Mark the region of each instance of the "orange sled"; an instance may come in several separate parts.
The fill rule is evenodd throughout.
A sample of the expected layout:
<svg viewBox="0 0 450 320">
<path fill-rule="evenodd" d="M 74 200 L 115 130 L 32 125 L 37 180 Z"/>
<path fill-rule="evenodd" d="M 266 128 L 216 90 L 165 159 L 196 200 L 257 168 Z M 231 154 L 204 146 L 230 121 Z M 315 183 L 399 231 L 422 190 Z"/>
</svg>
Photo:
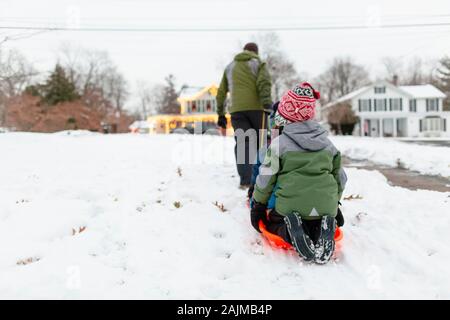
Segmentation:
<svg viewBox="0 0 450 320">
<path fill-rule="evenodd" d="M 266 227 L 263 222 L 260 219 L 259 224 L 259 228 L 263 235 L 268 241 L 271 245 L 278 248 L 287 250 L 292 249 L 293 249 L 292 245 L 283 240 L 282 238 L 277 235 L 271 233 L 267 231 Z M 336 229 L 334 238 L 335 242 L 340 242 L 343 238 L 343 232 L 338 226 Z"/>
</svg>

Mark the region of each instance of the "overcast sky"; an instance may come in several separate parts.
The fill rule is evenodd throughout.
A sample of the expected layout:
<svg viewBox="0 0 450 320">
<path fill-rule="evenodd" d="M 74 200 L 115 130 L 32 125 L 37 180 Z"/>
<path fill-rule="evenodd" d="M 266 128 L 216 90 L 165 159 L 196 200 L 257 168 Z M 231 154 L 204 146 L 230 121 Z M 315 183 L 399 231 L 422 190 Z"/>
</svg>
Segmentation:
<svg viewBox="0 0 450 320">
<path fill-rule="evenodd" d="M 282 41 L 281 47 L 296 65 L 298 71 L 308 73 L 311 78 L 322 72 L 333 57 L 339 55 L 350 55 L 359 63 L 366 65 L 374 76 L 380 69 L 380 59 L 385 56 L 399 57 L 406 60 L 416 56 L 427 58 L 439 57 L 450 53 L 450 26 L 384 29 L 376 27 L 380 25 L 450 22 L 450 0 L 393 0 L 379 1 L 359 0 L 337 1 L 318 0 L 312 1 L 286 0 L 111 0 L 81 0 L 77 1 L 57 0 L 0 0 L 0 26 L 24 26 L 86 28 L 140 29 L 144 28 L 207 29 L 247 29 L 291 27 L 320 27 L 334 25 L 349 25 L 370 26 L 371 28 L 352 30 L 310 30 L 278 31 Z M 168 73 L 174 73 L 179 85 L 185 83 L 196 87 L 219 81 L 222 74 L 222 69 L 239 49 L 239 44 L 248 41 L 257 31 L 215 31 L 204 32 L 114 32 L 50 31 L 19 40 L 3 43 L 2 48 L 17 48 L 41 70 L 49 70 L 55 62 L 58 51 L 63 43 L 69 43 L 74 46 L 107 51 L 132 85 L 141 79 L 153 84 L 160 82 Z M 0 41 L 6 36 L 29 35 L 32 31 L 0 29 Z"/>
</svg>

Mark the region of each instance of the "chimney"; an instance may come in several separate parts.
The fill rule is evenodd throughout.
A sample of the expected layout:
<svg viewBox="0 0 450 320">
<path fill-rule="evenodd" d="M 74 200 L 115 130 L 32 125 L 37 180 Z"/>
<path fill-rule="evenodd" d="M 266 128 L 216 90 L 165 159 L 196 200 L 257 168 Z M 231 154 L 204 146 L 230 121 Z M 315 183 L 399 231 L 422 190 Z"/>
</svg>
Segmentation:
<svg viewBox="0 0 450 320">
<path fill-rule="evenodd" d="M 394 74 L 393 76 L 392 83 L 394 86 L 398 86 L 398 75 Z"/>
</svg>

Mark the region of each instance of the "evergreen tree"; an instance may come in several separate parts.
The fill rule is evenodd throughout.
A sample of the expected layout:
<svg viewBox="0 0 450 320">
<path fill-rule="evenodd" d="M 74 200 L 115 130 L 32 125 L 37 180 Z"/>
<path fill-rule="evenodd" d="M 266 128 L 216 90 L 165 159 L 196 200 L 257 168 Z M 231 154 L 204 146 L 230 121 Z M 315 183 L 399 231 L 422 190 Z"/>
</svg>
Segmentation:
<svg viewBox="0 0 450 320">
<path fill-rule="evenodd" d="M 45 84 L 41 86 L 41 92 L 42 100 L 49 105 L 55 105 L 62 102 L 78 100 L 79 96 L 77 92 L 75 84 L 70 80 L 66 74 L 64 69 L 58 64 L 57 64 L 54 70 L 47 80 Z"/>
<path fill-rule="evenodd" d="M 180 105 L 177 100 L 179 95 L 175 89 L 175 79 L 173 75 L 169 75 L 169 76 L 165 78 L 166 84 L 162 89 L 162 97 L 161 104 L 159 108 L 159 113 L 166 114 L 180 114 Z"/>
<path fill-rule="evenodd" d="M 28 94 L 32 96 L 41 97 L 41 92 L 40 85 L 30 85 L 26 87 L 24 91 L 27 95 Z"/>
<path fill-rule="evenodd" d="M 440 60 L 440 66 L 438 69 L 439 86 L 441 90 L 445 93 L 447 97 L 444 100 L 444 109 L 446 110 L 450 110 L 450 57 L 445 57 Z"/>
</svg>

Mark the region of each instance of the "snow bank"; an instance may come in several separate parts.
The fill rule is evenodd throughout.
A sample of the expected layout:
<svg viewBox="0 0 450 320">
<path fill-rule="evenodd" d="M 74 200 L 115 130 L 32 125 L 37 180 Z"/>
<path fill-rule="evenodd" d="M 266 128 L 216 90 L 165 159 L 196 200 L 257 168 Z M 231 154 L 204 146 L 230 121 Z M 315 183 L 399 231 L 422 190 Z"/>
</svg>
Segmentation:
<svg viewBox="0 0 450 320">
<path fill-rule="evenodd" d="M 413 191 L 389 186 L 382 174 L 356 169 L 348 169 L 349 184 L 344 196 L 359 194 L 363 199 L 344 201 L 345 237 L 332 263 L 322 266 L 303 264 L 294 253 L 274 250 L 251 228 L 245 202 L 245 192 L 237 188 L 238 182 L 233 161 L 233 139 L 220 137 L 117 135 L 93 135 L 79 139 L 65 136 L 22 134 L 0 134 L 0 298 L 80 298 L 257 299 L 379 298 L 450 298 L 449 247 L 449 194 L 425 191 Z M 225 213 L 214 205 L 216 201 L 225 206 Z"/>
<path fill-rule="evenodd" d="M 399 163 L 402 167 L 419 172 L 423 174 L 436 175 L 441 175 L 445 177 L 450 177 L 450 148 L 446 147 L 420 145 L 398 141 L 391 139 L 332 136 L 331 139 L 338 149 L 345 155 L 350 158 L 357 160 L 369 160 L 379 164 L 396 167 Z"/>
</svg>

